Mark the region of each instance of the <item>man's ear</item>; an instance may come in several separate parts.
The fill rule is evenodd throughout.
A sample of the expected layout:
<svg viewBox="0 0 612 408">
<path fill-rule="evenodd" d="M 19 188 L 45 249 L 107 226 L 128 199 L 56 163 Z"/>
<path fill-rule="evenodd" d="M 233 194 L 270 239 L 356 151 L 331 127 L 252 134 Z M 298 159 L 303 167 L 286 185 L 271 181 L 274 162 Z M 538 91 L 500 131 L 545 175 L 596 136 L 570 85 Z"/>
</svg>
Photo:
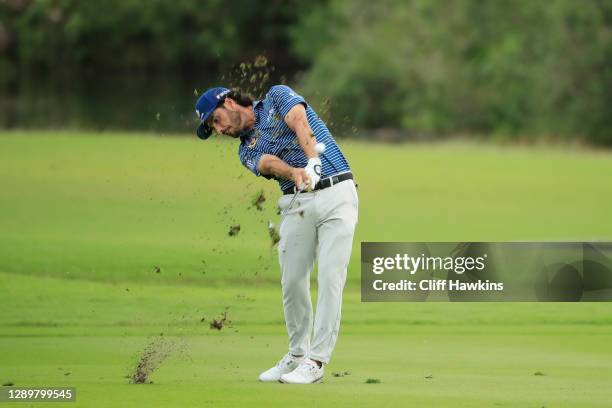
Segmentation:
<svg viewBox="0 0 612 408">
<path fill-rule="evenodd" d="M 237 104 L 236 103 L 234 100 L 228 97 L 226 97 L 224 101 L 223 105 L 226 109 L 228 108 L 231 110 L 235 110 Z"/>
</svg>

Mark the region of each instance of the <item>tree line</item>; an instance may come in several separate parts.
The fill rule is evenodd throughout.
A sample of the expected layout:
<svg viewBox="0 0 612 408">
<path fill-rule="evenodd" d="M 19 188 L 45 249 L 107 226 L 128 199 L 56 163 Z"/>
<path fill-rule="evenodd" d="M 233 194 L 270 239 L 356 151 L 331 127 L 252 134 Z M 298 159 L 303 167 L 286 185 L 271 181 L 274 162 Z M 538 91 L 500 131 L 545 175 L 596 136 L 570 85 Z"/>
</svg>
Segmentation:
<svg viewBox="0 0 612 408">
<path fill-rule="evenodd" d="M 102 2 L 67 0 L 4 0 L 0 5 L 0 86 L 19 80 L 23 73 L 100 71 L 141 73 L 150 71 L 191 72 L 202 70 L 220 76 L 229 68 L 264 55 L 272 66 L 287 76 L 337 123 L 348 117 L 352 125 L 364 129 L 392 129 L 408 137 L 433 137 L 456 134 L 477 134 L 511 138 L 540 137 L 582 139 L 597 144 L 612 146 L 612 0 L 552 0 L 547 2 L 528 0 L 483 1 L 479 0 L 321 0 L 306 2 L 295 1 L 199 0 L 109 0 Z"/>
</svg>

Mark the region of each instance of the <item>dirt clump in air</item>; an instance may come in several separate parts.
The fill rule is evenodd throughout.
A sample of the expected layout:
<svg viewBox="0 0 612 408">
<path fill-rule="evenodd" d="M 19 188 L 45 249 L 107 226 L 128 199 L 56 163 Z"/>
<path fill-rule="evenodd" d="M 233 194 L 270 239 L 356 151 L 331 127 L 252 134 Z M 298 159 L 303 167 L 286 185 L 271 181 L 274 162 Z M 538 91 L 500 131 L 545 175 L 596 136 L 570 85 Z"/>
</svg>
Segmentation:
<svg viewBox="0 0 612 408">
<path fill-rule="evenodd" d="M 231 226 L 228 233 L 229 236 L 235 236 L 240 232 L 241 228 L 242 227 L 238 224 Z"/>
<path fill-rule="evenodd" d="M 152 383 L 149 379 L 150 375 L 174 352 L 181 347 L 177 343 L 164 337 L 162 335 L 155 337 L 145 348 L 133 372 L 129 377 L 132 384 L 141 384 Z"/>
<path fill-rule="evenodd" d="M 252 202 L 252 206 L 256 208 L 259 211 L 263 211 L 263 204 L 266 200 L 265 195 L 263 190 L 261 190 L 253 197 Z"/>
<path fill-rule="evenodd" d="M 222 316 L 218 319 L 213 319 L 210 323 L 210 329 L 216 329 L 220 331 L 223 327 L 228 326 L 229 328 L 231 323 L 231 319 L 230 321 L 227 316 L 227 311 L 225 311 Z"/>
</svg>

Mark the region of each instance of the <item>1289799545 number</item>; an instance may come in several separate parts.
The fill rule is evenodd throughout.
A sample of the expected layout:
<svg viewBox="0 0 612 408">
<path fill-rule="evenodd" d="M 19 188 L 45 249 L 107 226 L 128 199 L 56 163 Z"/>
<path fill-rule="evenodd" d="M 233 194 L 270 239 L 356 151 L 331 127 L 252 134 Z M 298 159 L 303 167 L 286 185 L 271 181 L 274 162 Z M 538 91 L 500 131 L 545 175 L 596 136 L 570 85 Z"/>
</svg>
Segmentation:
<svg viewBox="0 0 612 408">
<path fill-rule="evenodd" d="M 64 402 L 76 400 L 76 392 L 75 388 L 60 388 L 42 387 L 38 388 L 34 387 L 23 388 L 13 387 L 8 387 L 0 390 L 0 402 L 21 401 L 62 401 Z"/>
</svg>

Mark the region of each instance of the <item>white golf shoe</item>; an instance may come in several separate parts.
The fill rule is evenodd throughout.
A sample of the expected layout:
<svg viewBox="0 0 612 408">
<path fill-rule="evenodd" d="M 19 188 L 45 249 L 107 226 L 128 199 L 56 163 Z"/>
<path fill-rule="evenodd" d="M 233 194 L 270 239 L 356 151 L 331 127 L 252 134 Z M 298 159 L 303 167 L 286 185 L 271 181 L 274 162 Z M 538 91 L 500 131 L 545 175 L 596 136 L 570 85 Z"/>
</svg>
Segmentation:
<svg viewBox="0 0 612 408">
<path fill-rule="evenodd" d="M 323 366 L 319 367 L 317 363 L 310 359 L 306 359 L 294 370 L 290 373 L 281 375 L 280 381 L 284 383 L 293 384 L 307 384 L 320 382 L 323 378 L 324 370 Z"/>
<path fill-rule="evenodd" d="M 277 364 L 277 365 L 261 373 L 259 377 L 259 381 L 266 382 L 278 382 L 283 374 L 289 373 L 298 367 L 303 361 L 305 357 L 294 357 L 291 353 L 287 353 Z"/>
</svg>

